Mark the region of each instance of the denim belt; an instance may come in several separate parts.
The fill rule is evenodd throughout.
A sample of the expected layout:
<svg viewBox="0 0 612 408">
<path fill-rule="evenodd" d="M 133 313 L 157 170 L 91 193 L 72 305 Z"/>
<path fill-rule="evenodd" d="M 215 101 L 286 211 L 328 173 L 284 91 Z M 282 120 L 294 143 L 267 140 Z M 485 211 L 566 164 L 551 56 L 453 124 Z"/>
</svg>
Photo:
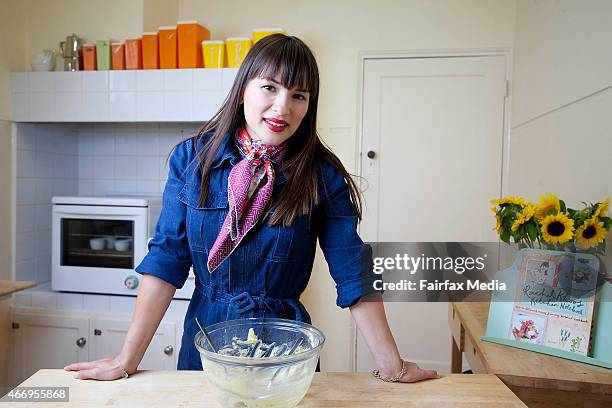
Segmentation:
<svg viewBox="0 0 612 408">
<path fill-rule="evenodd" d="M 221 290 L 213 283 L 209 285 L 197 282 L 196 287 L 200 292 L 212 301 L 218 300 L 231 305 L 237 313 L 241 314 L 253 309 L 267 309 L 273 311 L 278 311 L 286 307 L 295 308 L 296 304 L 299 304 L 299 300 L 295 298 L 282 299 L 270 297 L 266 295 L 252 295 L 248 292 L 244 292 L 234 295 Z"/>
</svg>

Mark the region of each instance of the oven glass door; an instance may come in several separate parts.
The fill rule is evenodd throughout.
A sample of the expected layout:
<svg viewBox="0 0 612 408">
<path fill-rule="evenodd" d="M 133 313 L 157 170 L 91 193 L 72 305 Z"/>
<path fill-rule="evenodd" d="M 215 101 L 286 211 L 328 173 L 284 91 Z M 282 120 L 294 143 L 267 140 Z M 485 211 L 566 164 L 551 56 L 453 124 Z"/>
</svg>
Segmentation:
<svg viewBox="0 0 612 408">
<path fill-rule="evenodd" d="M 86 218 L 61 218 L 61 248 L 60 265 L 66 266 L 134 269 L 134 220 L 121 220 Z"/>
</svg>

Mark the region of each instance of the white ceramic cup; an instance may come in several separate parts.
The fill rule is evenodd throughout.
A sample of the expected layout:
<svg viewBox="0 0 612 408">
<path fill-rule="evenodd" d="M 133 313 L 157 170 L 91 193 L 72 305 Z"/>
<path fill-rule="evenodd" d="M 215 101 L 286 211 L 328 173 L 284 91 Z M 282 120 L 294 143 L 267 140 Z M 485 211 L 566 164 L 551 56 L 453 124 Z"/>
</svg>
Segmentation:
<svg viewBox="0 0 612 408">
<path fill-rule="evenodd" d="M 106 245 L 106 241 L 105 238 L 91 238 L 89 241 L 90 248 L 93 250 L 101 250 L 105 249 Z"/>
<path fill-rule="evenodd" d="M 116 239 L 114 245 L 115 250 L 120 251 L 129 251 L 131 246 L 131 239 Z"/>
<path fill-rule="evenodd" d="M 106 249 L 109 250 L 115 250 L 115 246 L 116 238 L 114 237 L 105 237 Z"/>
</svg>

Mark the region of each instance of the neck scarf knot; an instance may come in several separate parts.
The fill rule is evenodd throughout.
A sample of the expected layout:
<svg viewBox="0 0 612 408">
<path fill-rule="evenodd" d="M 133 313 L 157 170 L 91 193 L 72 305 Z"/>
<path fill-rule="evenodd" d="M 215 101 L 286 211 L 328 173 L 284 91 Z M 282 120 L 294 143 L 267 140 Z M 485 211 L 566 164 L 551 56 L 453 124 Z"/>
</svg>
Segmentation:
<svg viewBox="0 0 612 408">
<path fill-rule="evenodd" d="M 275 172 L 274 165 L 281 161 L 287 148 L 284 143 L 278 146 L 268 145 L 260 141 L 253 141 L 243 125 L 237 132 L 235 138 L 235 144 L 242 155 L 243 159 L 232 168 L 228 177 L 228 194 L 229 210 L 218 236 L 210 251 L 207 262 L 208 269 L 211 274 L 233 251 L 239 244 L 243 238 L 259 221 L 268 205 L 271 197 L 275 179 Z"/>
</svg>

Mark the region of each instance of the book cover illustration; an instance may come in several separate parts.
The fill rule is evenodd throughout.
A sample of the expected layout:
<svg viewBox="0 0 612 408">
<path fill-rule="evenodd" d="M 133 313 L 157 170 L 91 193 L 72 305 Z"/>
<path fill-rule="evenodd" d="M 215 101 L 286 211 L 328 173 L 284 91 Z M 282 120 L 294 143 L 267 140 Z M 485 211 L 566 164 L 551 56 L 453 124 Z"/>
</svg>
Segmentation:
<svg viewBox="0 0 612 408">
<path fill-rule="evenodd" d="M 522 260 L 511 322 L 508 335 L 510 339 L 529 342 L 580 354 L 587 355 L 593 317 L 596 283 L 599 265 L 596 257 L 586 254 L 564 253 L 551 254 L 534 250 L 525 252 Z"/>
</svg>

